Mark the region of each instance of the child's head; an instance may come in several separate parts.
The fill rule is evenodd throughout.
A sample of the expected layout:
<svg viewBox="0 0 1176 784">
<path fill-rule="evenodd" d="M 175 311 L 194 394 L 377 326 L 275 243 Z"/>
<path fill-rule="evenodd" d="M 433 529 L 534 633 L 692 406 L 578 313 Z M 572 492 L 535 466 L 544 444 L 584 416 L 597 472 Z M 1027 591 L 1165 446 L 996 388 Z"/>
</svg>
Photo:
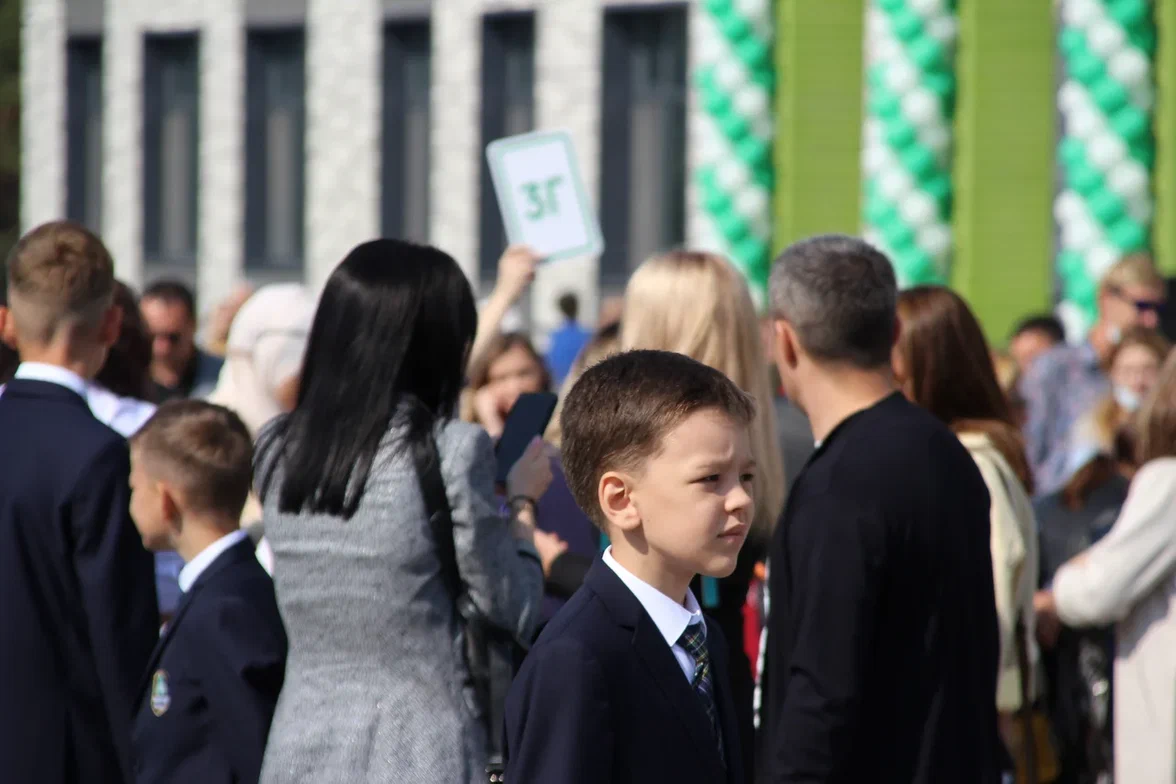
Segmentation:
<svg viewBox="0 0 1176 784">
<path fill-rule="evenodd" d="M 114 275 L 111 257 L 100 239 L 81 225 L 70 221 L 54 221 L 35 228 L 23 236 L 12 249 L 7 262 L 8 303 L 6 312 L 0 313 L 0 326 L 5 342 L 16 348 L 26 360 L 68 362 L 79 365 L 89 378 L 101 368 L 109 348 L 118 339 L 120 312 L 114 304 Z"/>
<path fill-rule="evenodd" d="M 563 468 L 578 504 L 611 538 L 615 547 L 631 548 L 643 558 L 654 558 L 676 574 L 727 576 L 732 572 L 752 519 L 755 505 L 751 495 L 755 469 L 749 431 L 756 410 L 752 400 L 721 372 L 679 353 L 639 349 L 614 355 L 587 369 L 567 396 L 561 417 Z"/>
<path fill-rule="evenodd" d="M 235 529 L 251 488 L 253 451 L 250 434 L 240 418 L 227 408 L 198 400 L 166 402 L 131 440 L 131 512 L 146 547 L 152 550 L 178 549 L 177 544 L 192 527 L 202 528 L 215 527 L 223 534 Z"/>
</svg>

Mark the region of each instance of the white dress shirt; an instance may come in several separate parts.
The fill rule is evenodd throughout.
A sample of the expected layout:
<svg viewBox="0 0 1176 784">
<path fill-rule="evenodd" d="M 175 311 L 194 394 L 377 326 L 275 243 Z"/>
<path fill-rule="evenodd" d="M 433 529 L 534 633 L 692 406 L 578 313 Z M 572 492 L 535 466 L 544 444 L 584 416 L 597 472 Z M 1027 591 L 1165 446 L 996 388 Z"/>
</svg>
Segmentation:
<svg viewBox="0 0 1176 784">
<path fill-rule="evenodd" d="M 621 580 L 634 595 L 650 617 L 669 646 L 688 681 L 693 682 L 695 661 L 678 642 L 689 625 L 702 624 L 705 639 L 705 624 L 701 609 L 692 592 L 688 587 L 684 606 L 634 575 L 614 559 L 609 546 L 604 552 L 602 560 Z"/>
<path fill-rule="evenodd" d="M 33 362 L 23 362 L 17 368 L 14 378 L 54 383 L 67 388 L 83 397 L 96 418 L 126 438 L 135 434 L 155 412 L 156 405 L 132 398 L 118 396 L 109 390 L 92 382 L 88 382 L 73 372 L 57 366 Z M 4 385 L 0 385 L 0 395 L 3 395 Z"/>
<path fill-rule="evenodd" d="M 180 572 L 178 578 L 179 587 L 182 592 L 187 593 L 198 578 L 217 558 L 227 550 L 247 538 L 247 533 L 243 530 L 238 529 L 222 537 L 209 545 L 183 567 Z"/>
</svg>

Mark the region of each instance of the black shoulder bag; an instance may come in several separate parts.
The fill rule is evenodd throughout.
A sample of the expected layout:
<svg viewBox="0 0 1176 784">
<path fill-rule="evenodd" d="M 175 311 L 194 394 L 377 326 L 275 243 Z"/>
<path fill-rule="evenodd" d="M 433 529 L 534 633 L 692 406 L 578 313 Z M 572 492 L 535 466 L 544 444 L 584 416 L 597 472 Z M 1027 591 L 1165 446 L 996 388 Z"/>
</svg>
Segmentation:
<svg viewBox="0 0 1176 784">
<path fill-rule="evenodd" d="M 455 604 L 458 620 L 464 632 L 466 666 L 487 731 L 487 781 L 495 784 L 502 783 L 505 767 L 504 720 L 505 700 L 517 665 L 525 651 L 525 646 L 510 631 L 497 627 L 486 618 L 469 597 L 459 572 L 456 557 L 451 512 L 440 468 L 440 461 L 432 431 L 426 431 L 425 436 L 412 450 L 421 491 L 441 564 L 442 577 Z"/>
</svg>

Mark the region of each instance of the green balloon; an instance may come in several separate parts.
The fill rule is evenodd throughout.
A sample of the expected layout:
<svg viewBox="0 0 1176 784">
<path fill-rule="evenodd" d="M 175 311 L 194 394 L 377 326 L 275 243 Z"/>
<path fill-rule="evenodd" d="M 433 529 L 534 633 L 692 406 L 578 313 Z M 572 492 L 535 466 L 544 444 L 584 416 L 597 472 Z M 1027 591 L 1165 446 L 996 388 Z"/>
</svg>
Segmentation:
<svg viewBox="0 0 1176 784">
<path fill-rule="evenodd" d="M 904 166 L 920 183 L 933 175 L 935 171 L 935 159 L 933 154 L 928 148 L 917 142 L 913 142 L 899 155 Z"/>
<path fill-rule="evenodd" d="M 1085 147 L 1079 140 L 1073 137 L 1066 137 L 1058 147 L 1058 161 L 1067 169 L 1075 165 L 1086 163 Z"/>
<path fill-rule="evenodd" d="M 1063 280 L 1068 280 L 1077 275 L 1085 276 L 1086 274 L 1084 257 L 1080 253 L 1072 251 L 1064 251 L 1059 254 L 1057 265 L 1058 273 Z"/>
<path fill-rule="evenodd" d="M 1094 102 L 1105 115 L 1109 116 L 1128 103 L 1129 97 L 1126 89 L 1111 77 L 1105 77 L 1097 82 L 1090 92 Z"/>
<path fill-rule="evenodd" d="M 735 155 L 753 171 L 761 168 L 770 168 L 770 146 L 762 140 L 754 136 L 748 135 L 735 145 Z"/>
<path fill-rule="evenodd" d="M 895 253 L 901 253 L 914 244 L 914 232 L 905 222 L 896 219 L 880 227 L 887 244 Z"/>
<path fill-rule="evenodd" d="M 917 131 L 910 122 L 900 115 L 886 124 L 886 142 L 892 149 L 899 150 L 905 149 L 917 140 Z"/>
<path fill-rule="evenodd" d="M 1096 293 L 1096 284 L 1088 274 L 1074 276 L 1063 281 L 1063 290 L 1065 298 L 1083 304 L 1094 300 Z"/>
<path fill-rule="evenodd" d="M 891 15 L 891 27 L 895 37 L 908 46 L 918 39 L 923 33 L 922 22 L 918 15 L 909 9 L 904 7 Z"/>
<path fill-rule="evenodd" d="M 945 217 L 950 214 L 952 195 L 951 179 L 946 173 L 940 172 L 920 183 L 921 189 L 934 199 L 939 209 L 940 216 Z"/>
<path fill-rule="evenodd" d="M 1128 105 L 1119 109 L 1111 119 L 1111 126 L 1120 137 L 1130 142 L 1143 137 L 1148 133 L 1149 125 L 1147 116 L 1134 106 Z"/>
<path fill-rule="evenodd" d="M 1108 11 L 1112 18 L 1125 28 L 1135 27 L 1146 17 L 1148 9 L 1147 4 L 1141 0 L 1116 0 L 1109 4 Z"/>
<path fill-rule="evenodd" d="M 892 94 L 888 92 L 875 92 L 870 99 L 870 113 L 885 120 L 892 121 L 892 122 L 900 117 L 901 107 L 900 101 Z M 891 125 L 888 121 L 887 125 Z"/>
<path fill-rule="evenodd" d="M 951 97 L 954 94 L 955 84 L 953 77 L 946 73 L 930 73 L 922 75 L 921 84 L 927 89 L 938 97 L 943 104 L 949 105 Z"/>
<path fill-rule="evenodd" d="M 944 55 L 943 48 L 937 40 L 929 36 L 921 36 L 908 48 L 908 53 L 913 62 L 923 71 L 927 71 L 944 62 Z"/>
<path fill-rule="evenodd" d="M 1103 62 L 1092 54 L 1084 52 L 1073 57 L 1070 62 L 1070 71 L 1076 80 L 1088 89 L 1092 89 L 1095 84 L 1105 76 L 1106 72 Z"/>
<path fill-rule="evenodd" d="M 1132 158 L 1140 162 L 1149 172 L 1152 168 L 1155 160 L 1155 147 L 1150 138 L 1146 137 L 1129 145 L 1129 153 Z"/>
<path fill-rule="evenodd" d="M 718 118 L 718 125 L 723 135 L 733 143 L 737 143 L 746 137 L 750 134 L 750 127 L 747 119 L 737 112 L 732 111 Z"/>
<path fill-rule="evenodd" d="M 738 242 L 744 238 L 750 231 L 748 225 L 741 215 L 732 210 L 721 215 L 716 222 L 722 236 L 731 244 Z"/>
<path fill-rule="evenodd" d="M 1147 233 L 1142 226 L 1129 218 L 1123 218 L 1110 229 L 1109 236 L 1111 241 L 1116 247 L 1125 252 L 1139 251 L 1147 247 Z"/>
<path fill-rule="evenodd" d="M 703 102 L 705 111 L 710 115 L 716 117 L 720 117 L 730 112 L 730 102 L 727 96 L 723 93 L 715 89 L 711 89 L 703 92 Z"/>
<path fill-rule="evenodd" d="M 768 166 L 760 166 L 753 170 L 752 178 L 753 182 L 769 191 L 773 191 L 774 181 L 774 171 L 772 167 Z"/>
<path fill-rule="evenodd" d="M 735 46 L 735 54 L 750 72 L 757 73 L 770 66 L 770 49 L 765 43 L 755 36 L 750 35 Z"/>
<path fill-rule="evenodd" d="M 704 8 L 713 16 L 718 17 L 723 17 L 730 13 L 733 9 L 731 0 L 705 0 Z"/>
<path fill-rule="evenodd" d="M 1088 205 L 1091 214 L 1104 226 L 1111 226 L 1124 215 L 1124 206 L 1120 198 L 1108 189 L 1103 189 L 1097 193 L 1089 200 Z"/>
<path fill-rule="evenodd" d="M 1062 53 L 1067 56 L 1072 56 L 1078 53 L 1087 51 L 1086 42 L 1082 33 L 1078 29 L 1068 27 L 1064 29 L 1059 38 L 1059 48 Z"/>
<path fill-rule="evenodd" d="M 718 21 L 720 29 L 724 37 L 730 42 L 739 42 L 751 34 L 751 27 L 747 18 L 741 15 L 736 14 L 732 14 Z"/>
<path fill-rule="evenodd" d="M 879 195 L 874 195 L 867 200 L 865 214 L 866 219 L 868 224 L 872 226 L 883 226 L 898 218 L 894 206 L 887 202 Z"/>
<path fill-rule="evenodd" d="M 889 14 L 893 14 L 905 8 L 905 0 L 878 0 L 878 4 L 879 8 Z"/>
<path fill-rule="evenodd" d="M 740 263 L 748 277 L 759 282 L 766 282 L 766 261 L 770 252 L 768 246 L 759 238 L 750 234 L 737 243 L 732 247 L 733 254 Z"/>
<path fill-rule="evenodd" d="M 1076 166 L 1070 169 L 1068 173 L 1069 182 L 1075 191 L 1085 198 L 1090 198 L 1104 186 L 1101 174 L 1087 163 L 1083 162 L 1081 166 Z"/>
<path fill-rule="evenodd" d="M 905 278 L 915 285 L 926 284 L 937 282 L 939 274 L 936 264 L 930 255 L 922 249 L 917 247 L 911 247 L 902 253 L 897 265 Z"/>
<path fill-rule="evenodd" d="M 885 70 L 883 66 L 874 66 L 869 68 L 866 74 L 866 84 L 871 91 L 888 91 Z"/>
</svg>

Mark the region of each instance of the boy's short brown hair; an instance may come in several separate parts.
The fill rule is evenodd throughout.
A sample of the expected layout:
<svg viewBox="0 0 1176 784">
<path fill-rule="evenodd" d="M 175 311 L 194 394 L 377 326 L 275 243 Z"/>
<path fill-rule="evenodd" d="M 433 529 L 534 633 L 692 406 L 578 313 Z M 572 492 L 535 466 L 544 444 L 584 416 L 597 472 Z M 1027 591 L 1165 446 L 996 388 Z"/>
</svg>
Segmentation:
<svg viewBox="0 0 1176 784">
<path fill-rule="evenodd" d="M 14 246 L 7 259 L 8 300 L 18 329 L 27 340 L 42 344 L 50 343 L 63 327 L 96 325 L 113 302 L 114 272 L 111 256 L 101 240 L 82 225 L 71 221 L 52 221 L 30 230 Z"/>
<path fill-rule="evenodd" d="M 646 461 L 660 452 L 664 436 L 696 411 L 711 409 L 724 413 L 740 426 L 750 426 L 755 417 L 755 402 L 724 374 L 681 353 L 650 350 L 634 350 L 610 356 L 587 370 L 568 393 L 560 419 L 562 463 L 569 486 L 580 508 L 602 529 L 605 521 L 598 502 L 598 484 L 603 473 L 615 470 L 641 472 Z"/>
<path fill-rule="evenodd" d="M 147 472 L 180 488 L 186 503 L 196 512 L 239 518 L 252 486 L 253 445 L 249 431 L 238 415 L 225 407 L 198 400 L 166 402 L 131 439 L 131 448 L 137 459 L 142 460 Z"/>
</svg>

